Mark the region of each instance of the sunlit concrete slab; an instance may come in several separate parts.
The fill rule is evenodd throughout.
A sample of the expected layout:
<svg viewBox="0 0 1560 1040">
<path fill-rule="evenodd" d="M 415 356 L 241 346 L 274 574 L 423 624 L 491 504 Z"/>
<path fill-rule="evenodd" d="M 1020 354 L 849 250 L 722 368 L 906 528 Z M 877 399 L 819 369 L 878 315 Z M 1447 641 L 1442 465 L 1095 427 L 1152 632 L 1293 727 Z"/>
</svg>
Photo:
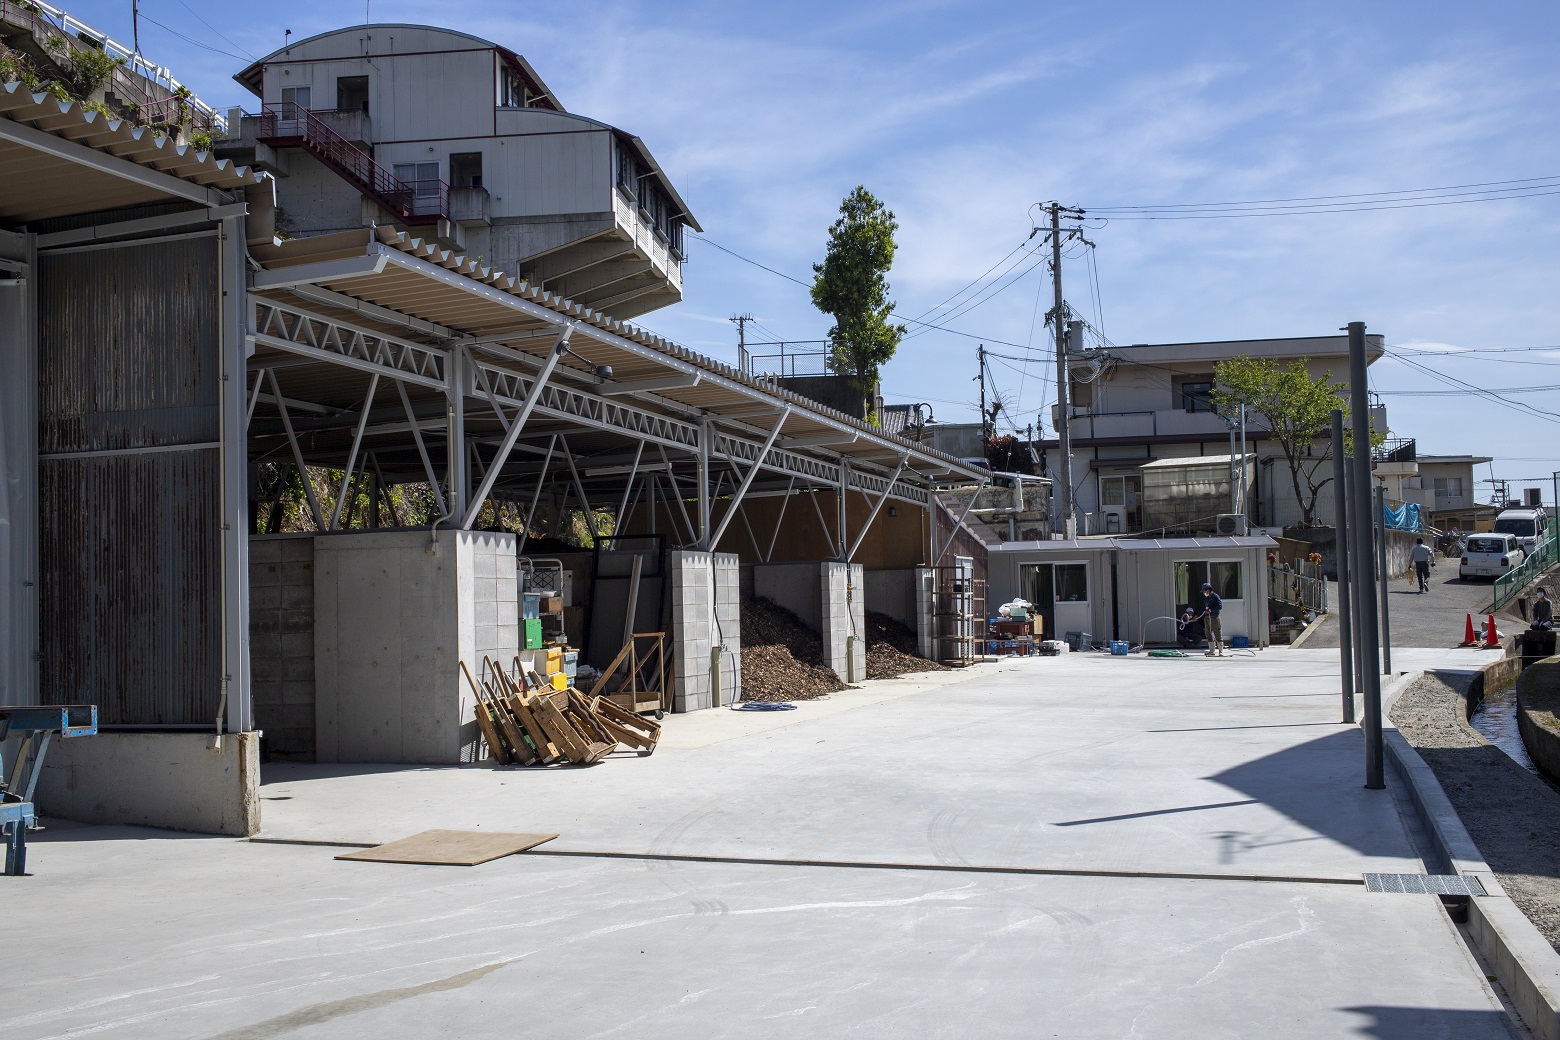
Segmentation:
<svg viewBox="0 0 1560 1040">
<path fill-rule="evenodd" d="M 466 1040 L 526 1036 L 667 1038 L 742 1036 L 1177 1038 L 1507 1038 L 1501 1010 L 1433 897 L 1373 895 L 1356 885 L 1081 877 L 1020 877 L 941 872 L 519 856 L 468 869 L 339 862 L 329 848 L 267 845 L 95 828 L 56 832 L 37 848 L 38 876 L 16 880 L 6 893 L 7 926 L 30 941 L 0 946 L 0 971 L 8 981 L 0 1039 L 55 1040 L 88 1036 L 207 1040 L 458 1036 Z"/>
<path fill-rule="evenodd" d="M 1363 742 L 1358 728 L 1342 724 L 1335 653 L 1270 651 L 1251 656 L 1170 660 L 1088 654 L 1026 660 L 949 675 L 874 701 L 870 691 L 847 693 L 826 712 L 805 704 L 790 723 L 765 714 L 757 732 L 748 713 L 721 711 L 667 719 L 668 744 L 650 758 L 623 757 L 586 770 L 397 769 L 267 766 L 263 794 L 265 836 L 291 840 L 379 842 L 434 826 L 558 832 L 557 849 L 669 855 L 1247 876 L 1358 879 L 1362 872 L 1419 869 L 1388 792 L 1363 790 Z M 678 743 L 684 724 L 699 737 Z"/>
</svg>

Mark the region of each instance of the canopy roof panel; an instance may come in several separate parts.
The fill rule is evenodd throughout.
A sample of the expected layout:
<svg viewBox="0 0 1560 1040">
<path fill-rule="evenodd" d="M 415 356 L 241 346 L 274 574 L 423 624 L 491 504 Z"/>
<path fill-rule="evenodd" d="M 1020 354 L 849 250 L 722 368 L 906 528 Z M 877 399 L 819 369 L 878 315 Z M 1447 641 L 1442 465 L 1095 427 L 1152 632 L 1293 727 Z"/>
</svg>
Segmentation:
<svg viewBox="0 0 1560 1040">
<path fill-rule="evenodd" d="M 264 175 L 142 127 L 83 108 L 81 103 L 31 91 L 16 81 L 0 84 L 0 224 L 21 225 L 57 217 L 109 210 L 177 198 L 209 206 L 227 201 L 217 192 L 254 191 L 268 197 L 270 182 Z"/>
<path fill-rule="evenodd" d="M 305 285 L 329 291 L 337 308 L 363 305 L 351 320 L 403 338 L 471 344 L 491 360 L 525 371 L 542 367 L 562 326 L 571 327 L 570 355 L 562 360 L 563 376 L 586 392 L 689 422 L 712 422 L 737 432 L 764 435 L 786 414 L 778 445 L 827 458 L 843 458 L 871 469 L 893 469 L 904 458 L 906 471 L 928 481 L 981 479 L 982 474 L 954 458 L 750 376 L 729 365 L 539 289 L 437 245 L 393 228 L 382 227 L 252 247 L 251 252 L 263 269 L 254 275 L 252 291 L 281 301 Z M 611 366 L 610 379 L 597 374 L 598 366 Z"/>
</svg>

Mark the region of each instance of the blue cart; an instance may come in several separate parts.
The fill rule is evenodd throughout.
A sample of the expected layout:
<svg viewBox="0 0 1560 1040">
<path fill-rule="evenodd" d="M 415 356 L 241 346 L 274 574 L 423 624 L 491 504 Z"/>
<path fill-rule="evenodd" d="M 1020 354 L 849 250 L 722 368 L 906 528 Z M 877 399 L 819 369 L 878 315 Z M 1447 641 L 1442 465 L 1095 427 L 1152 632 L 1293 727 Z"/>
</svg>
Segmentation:
<svg viewBox="0 0 1560 1040">
<path fill-rule="evenodd" d="M 32 798 L 48 747 L 56 734 L 65 739 L 98 733 L 97 705 L 72 705 L 68 706 L 0 706 L 0 742 L 18 736 L 21 741 L 16 762 L 8 782 L 0 760 L 0 838 L 5 844 L 4 875 L 25 874 L 27 829 L 35 823 L 36 816 Z"/>
</svg>

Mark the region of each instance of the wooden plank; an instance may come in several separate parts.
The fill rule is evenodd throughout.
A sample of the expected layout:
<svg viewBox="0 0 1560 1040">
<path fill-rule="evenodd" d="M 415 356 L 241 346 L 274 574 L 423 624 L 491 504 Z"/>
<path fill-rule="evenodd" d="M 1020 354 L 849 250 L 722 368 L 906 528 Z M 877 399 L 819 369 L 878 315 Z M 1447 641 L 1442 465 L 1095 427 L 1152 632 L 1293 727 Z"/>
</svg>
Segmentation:
<svg viewBox="0 0 1560 1040">
<path fill-rule="evenodd" d="M 501 738 L 476 683 L 466 665 L 462 659 L 460 667 L 471 687 L 477 702 L 475 715 L 478 726 L 488 744 L 491 755 L 500 764 L 509 764 L 511 757 L 505 749 Z"/>
<path fill-rule="evenodd" d="M 451 865 L 472 866 L 528 850 L 555 838 L 557 834 L 547 834 L 441 830 L 431 830 L 372 848 L 337 855 L 337 860 L 434 865 Z"/>
<path fill-rule="evenodd" d="M 573 763 L 584 764 L 588 756 L 588 743 L 582 740 L 579 735 L 547 697 L 538 697 L 529 702 L 533 714 L 546 732 L 549 738 Z"/>
<path fill-rule="evenodd" d="M 500 721 L 500 728 L 510 745 L 514 757 L 524 765 L 540 764 L 541 760 L 532 743 L 526 739 L 526 735 L 510 706 L 508 692 L 508 678 L 500 667 L 490 659 L 485 659 L 493 683 L 498 689 L 488 688 L 490 705 Z"/>
<path fill-rule="evenodd" d="M 510 700 L 511 707 L 515 712 L 525 730 L 530 736 L 542 759 L 543 764 L 551 764 L 563 757 L 559 749 L 550 742 L 545 731 L 533 714 L 527 701 L 519 694 L 512 694 Z"/>
</svg>

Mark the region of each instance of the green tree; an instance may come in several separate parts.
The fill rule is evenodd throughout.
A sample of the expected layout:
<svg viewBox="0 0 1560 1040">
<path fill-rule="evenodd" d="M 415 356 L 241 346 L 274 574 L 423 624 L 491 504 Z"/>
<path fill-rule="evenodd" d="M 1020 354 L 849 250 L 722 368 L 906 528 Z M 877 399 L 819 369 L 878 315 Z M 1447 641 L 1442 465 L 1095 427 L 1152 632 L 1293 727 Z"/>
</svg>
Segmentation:
<svg viewBox="0 0 1560 1040">
<path fill-rule="evenodd" d="M 1344 384 L 1332 382 L 1329 372 L 1313 378 L 1303 357 L 1286 367 L 1267 359 L 1242 355 L 1215 365 L 1215 386 L 1212 396 L 1215 408 L 1222 416 L 1233 417 L 1244 403 L 1249 417 L 1256 417 L 1264 423 L 1279 446 L 1287 462 L 1303 526 L 1314 526 L 1316 501 L 1320 492 L 1331 480 L 1331 467 L 1322 468 L 1331 459 L 1332 443 L 1319 456 L 1312 453 L 1318 435 L 1329 428 L 1332 410 L 1345 409 Z M 1373 445 L 1384 440 L 1384 431 L 1371 431 Z M 1349 450 L 1347 430 L 1344 450 Z"/>
<path fill-rule="evenodd" d="M 858 186 L 841 203 L 840 216 L 830 228 L 826 255 L 822 263 L 814 265 L 815 279 L 810 293 L 816 308 L 835 319 L 828 333 L 834 369 L 854 376 L 854 385 L 865 396 L 871 393 L 881 366 L 893 356 L 907 328 L 888 322 L 895 305 L 888 297 L 887 271 L 892 267 L 896 246 L 894 236 L 899 226 L 893 214 L 863 186 Z"/>
</svg>

